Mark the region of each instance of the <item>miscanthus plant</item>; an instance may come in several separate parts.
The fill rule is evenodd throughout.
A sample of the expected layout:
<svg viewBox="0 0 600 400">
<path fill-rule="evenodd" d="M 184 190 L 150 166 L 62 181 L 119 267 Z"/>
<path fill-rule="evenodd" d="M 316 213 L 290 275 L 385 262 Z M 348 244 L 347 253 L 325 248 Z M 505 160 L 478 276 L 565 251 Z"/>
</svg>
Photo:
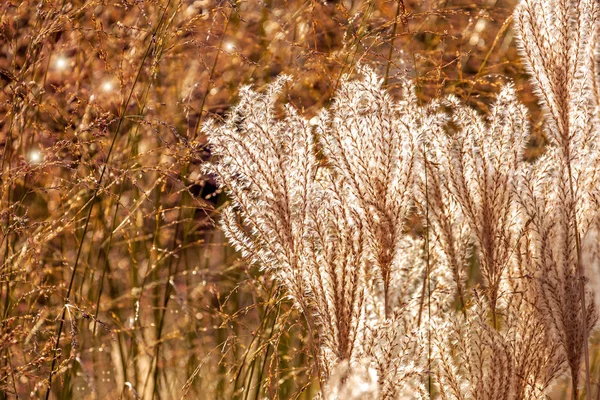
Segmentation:
<svg viewBox="0 0 600 400">
<path fill-rule="evenodd" d="M 389 96 L 376 73 L 361 66 L 358 78 L 345 77 L 330 108 L 309 121 L 288 105 L 282 117 L 275 117 L 275 101 L 289 77 L 281 77 L 261 95 L 246 87 L 241 90 L 241 99 L 224 123 L 209 122 L 204 126 L 216 161 L 209 168 L 232 199 L 221 218 L 223 231 L 247 261 L 258 265 L 277 281 L 306 319 L 315 369 L 325 399 L 367 398 L 542 399 L 557 376 L 570 374 L 573 399 L 584 392 L 591 396 L 588 338 L 596 320 L 594 301 L 585 281 L 598 263 L 600 165 L 597 134 L 600 93 L 596 63 L 598 6 L 594 0 L 568 1 L 523 0 L 514 14 L 519 47 L 546 116 L 545 131 L 550 143 L 544 155 L 534 162 L 525 161 L 523 154 L 530 134 L 528 114 L 510 83 L 500 91 L 489 115 L 484 116 L 452 97 L 421 106 L 409 81 L 405 82 L 400 100 Z M 481 278 L 474 284 L 468 280 L 469 265 L 476 264 Z M 413 227 L 415 217 L 421 218 L 422 231 Z"/>
</svg>

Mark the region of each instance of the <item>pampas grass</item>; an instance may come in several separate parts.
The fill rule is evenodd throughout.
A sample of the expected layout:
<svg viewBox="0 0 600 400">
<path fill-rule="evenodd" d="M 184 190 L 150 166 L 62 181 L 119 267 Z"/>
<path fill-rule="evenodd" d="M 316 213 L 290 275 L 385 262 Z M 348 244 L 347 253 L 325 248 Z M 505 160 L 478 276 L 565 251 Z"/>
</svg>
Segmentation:
<svg viewBox="0 0 600 400">
<path fill-rule="evenodd" d="M 586 369 L 585 392 L 591 395 L 588 337 L 596 319 L 591 293 L 586 288 L 581 241 L 597 220 L 598 162 L 596 128 L 597 99 L 595 66 L 597 5 L 594 1 L 552 2 L 523 1 L 516 9 L 515 18 L 519 47 L 545 114 L 545 130 L 550 144 L 545 154 L 531 163 L 523 157 L 530 135 L 529 116 L 510 83 L 500 91 L 486 118 L 454 96 L 422 106 L 415 95 L 412 82 L 406 80 L 399 101 L 382 89 L 380 77 L 369 68 L 358 67 L 358 78 L 343 77 L 330 108 L 308 122 L 289 106 L 280 118 L 274 117 L 275 98 L 281 91 L 287 78 L 281 78 L 262 95 L 244 88 L 240 103 L 223 125 L 210 123 L 204 127 L 217 162 L 210 168 L 232 200 L 221 223 L 230 241 L 250 263 L 257 263 L 280 284 L 306 319 L 315 356 L 314 371 L 325 386 L 324 397 L 343 396 L 349 385 L 369 387 L 372 398 L 439 397 L 446 399 L 543 399 L 549 386 L 567 367 L 571 377 L 573 399 L 579 398 L 581 365 Z M 479 265 L 481 281 L 468 288 L 465 268 L 471 259 Z M 418 214 L 425 229 L 419 234 L 410 231 L 407 220 Z"/>
</svg>

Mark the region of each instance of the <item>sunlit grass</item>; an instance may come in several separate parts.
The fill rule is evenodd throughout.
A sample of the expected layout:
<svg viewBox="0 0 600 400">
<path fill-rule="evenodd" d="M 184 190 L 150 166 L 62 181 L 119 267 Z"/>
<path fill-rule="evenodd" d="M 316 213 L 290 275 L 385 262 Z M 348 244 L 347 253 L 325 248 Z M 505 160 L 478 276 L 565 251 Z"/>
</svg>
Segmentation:
<svg viewBox="0 0 600 400">
<path fill-rule="evenodd" d="M 319 387 L 313 370 L 304 320 L 263 272 L 242 262 L 214 227 L 225 199 L 202 167 L 210 158 L 200 126 L 207 117 L 221 119 L 238 99 L 239 86 L 250 83 L 259 90 L 283 72 L 293 77 L 284 95 L 309 118 L 329 102 L 342 74 L 351 71 L 358 61 L 370 64 L 386 77 L 391 94 L 397 93 L 399 77 L 408 74 L 415 79 L 422 102 L 444 93 L 453 93 L 485 112 L 505 76 L 513 79 L 527 105 L 536 106 L 512 42 L 511 29 L 502 29 L 516 2 L 512 0 L 484 1 L 297 1 L 237 2 L 165 0 L 155 1 L 47 1 L 25 0 L 0 3 L 0 303 L 0 398 L 85 398 L 201 398 L 240 399 L 314 397 Z"/>
</svg>

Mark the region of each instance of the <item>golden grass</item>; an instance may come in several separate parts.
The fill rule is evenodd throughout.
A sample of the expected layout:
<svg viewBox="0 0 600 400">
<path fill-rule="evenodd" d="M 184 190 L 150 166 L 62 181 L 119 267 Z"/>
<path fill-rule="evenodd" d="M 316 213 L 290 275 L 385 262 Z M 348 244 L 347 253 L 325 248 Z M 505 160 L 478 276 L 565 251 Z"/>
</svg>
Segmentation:
<svg viewBox="0 0 600 400">
<path fill-rule="evenodd" d="M 201 167 L 210 157 L 199 127 L 205 117 L 221 118 L 235 101 L 240 85 L 251 84 L 260 88 L 282 72 L 294 77 L 286 92 L 290 102 L 309 117 L 328 102 L 342 75 L 360 62 L 372 65 L 383 74 L 392 93 L 406 70 L 415 79 L 423 102 L 441 94 L 453 93 L 484 111 L 500 84 L 511 78 L 515 83 L 524 102 L 534 110 L 536 106 L 514 47 L 509 21 L 515 0 L 437 1 L 308 1 L 287 0 L 245 1 L 177 0 L 61 1 L 9 0 L 0 4 L 0 160 L 0 398 L 164 398 L 313 398 L 317 388 L 302 320 L 267 277 L 240 262 L 213 225 L 224 199 Z M 537 154 L 544 139 L 538 134 L 531 153 Z"/>
</svg>

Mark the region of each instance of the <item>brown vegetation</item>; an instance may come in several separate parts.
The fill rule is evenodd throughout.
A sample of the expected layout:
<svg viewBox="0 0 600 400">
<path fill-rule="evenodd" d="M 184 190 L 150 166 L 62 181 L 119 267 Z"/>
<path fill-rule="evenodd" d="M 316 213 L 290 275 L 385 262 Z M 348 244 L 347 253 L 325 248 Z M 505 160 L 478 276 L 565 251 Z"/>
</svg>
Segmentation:
<svg viewBox="0 0 600 400">
<path fill-rule="evenodd" d="M 534 117 L 525 157 L 538 158 L 545 142 L 539 110 L 516 50 L 511 18 L 516 0 L 443 1 L 322 1 L 268 0 L 264 2 L 192 0 L 106 1 L 7 1 L 0 4 L 0 227 L 0 398 L 24 397 L 75 398 L 313 398 L 323 386 L 331 396 L 341 395 L 348 379 L 370 380 L 369 364 L 336 362 L 365 354 L 381 355 L 376 369 L 420 389 L 423 395 L 441 392 L 435 382 L 463 385 L 450 369 L 427 375 L 437 361 L 432 355 L 448 338 L 414 328 L 431 325 L 438 304 L 450 302 L 470 323 L 447 328 L 456 334 L 477 335 L 508 363 L 529 351 L 520 332 L 527 328 L 532 348 L 548 349 L 546 336 L 560 331 L 557 320 L 538 320 L 527 294 L 503 304 L 504 287 L 499 276 L 528 262 L 508 267 L 501 261 L 511 257 L 494 246 L 528 246 L 521 234 L 507 233 L 506 207 L 500 205 L 485 225 L 476 220 L 457 223 L 450 217 L 465 212 L 469 198 L 449 200 L 451 178 L 435 181 L 444 160 L 422 157 L 421 140 L 430 132 L 413 132 L 412 155 L 387 154 L 388 159 L 411 160 L 389 176 L 407 176 L 399 186 L 386 189 L 369 168 L 360 172 L 361 157 L 379 154 L 376 140 L 356 154 L 329 126 L 348 126 L 343 101 L 367 81 L 342 78 L 359 64 L 371 66 L 383 80 L 381 88 L 369 92 L 368 103 L 356 98 L 356 118 L 382 118 L 372 104 L 395 107 L 411 80 L 415 95 L 405 106 L 418 113 L 437 99 L 452 93 L 454 101 L 430 107 L 433 114 L 455 107 L 455 118 L 482 119 L 462 104 L 493 115 L 479 141 L 507 116 L 492 106 L 502 87 L 512 81 L 515 89 L 502 95 L 519 97 Z M 260 93 L 282 73 L 290 77 L 281 92 L 296 111 L 288 144 L 302 175 L 289 176 L 295 187 L 275 188 L 277 196 L 290 190 L 290 203 L 271 202 L 261 212 L 280 227 L 264 238 L 277 247 L 261 254 L 268 262 L 244 263 L 228 246 L 213 221 L 237 221 L 232 213 L 222 215 L 224 197 L 204 169 L 211 156 L 202 125 L 211 118 L 217 131 L 223 120 L 233 123 L 233 132 L 251 119 L 235 122 L 226 117 L 234 104 L 264 97 L 239 90 L 249 83 Z M 538 295 L 548 299 L 547 315 L 577 313 L 579 303 L 557 304 L 551 300 L 552 287 L 540 285 Z M 269 145 L 247 143 L 242 168 L 260 168 Z M 319 121 L 322 153 L 313 153 L 311 118 L 332 105 L 332 118 Z M 355 325 L 365 317 L 366 289 L 386 299 L 380 309 L 374 308 L 370 327 Z M 300 265 L 312 274 L 279 286 L 287 277 L 278 273 L 280 263 L 293 272 Z M 579 349 L 569 345 L 589 327 L 565 334 L 553 355 Z M 543 227 L 554 206 L 521 221 L 527 228 Z M 492 324 L 507 326 L 500 336 L 481 328 L 491 325 L 483 310 L 503 308 Z M 299 207 L 307 193 L 297 189 L 309 184 L 320 184 L 316 204 Z M 475 225 L 482 230 L 475 243 L 489 253 L 475 256 L 469 234 Z M 542 361 L 525 365 L 505 379 L 516 384 L 516 375 L 539 369 Z M 269 165 L 263 179 L 274 180 L 288 165 Z M 589 348 L 593 384 L 600 373 L 594 346 Z M 393 397 L 407 388 L 383 383 L 381 393 Z M 559 287 L 579 299 L 580 281 Z M 348 195 L 359 200 L 351 212 L 339 206 Z M 316 238 L 309 245 L 298 243 L 299 230 Z M 272 118 L 280 122 L 286 110 L 277 103 Z M 441 271 L 448 264 L 438 283 L 422 278 Z M 592 255 L 595 242 L 591 234 L 583 240 Z M 505 222 L 494 235 L 487 230 L 498 220 Z M 415 186 L 413 203 L 405 187 L 410 180 Z M 339 175 L 357 180 L 343 189 Z M 521 328 L 523 312 L 536 320 Z M 554 145 L 561 132 L 557 127 L 548 138 Z M 323 173 L 323 165 L 338 169 L 341 174 Z M 385 175 L 384 158 L 373 161 Z M 309 289 L 315 302 L 300 301 Z M 506 346 L 518 342 L 521 347 L 511 353 Z M 246 173 L 259 180 L 261 172 L 255 169 Z M 344 151 L 356 157 L 343 164 Z M 423 362 L 407 365 L 419 353 Z M 547 370 L 535 382 L 554 376 Z M 480 294 L 471 294 L 477 283 L 483 288 Z M 407 143 L 397 143 L 394 151 L 401 152 Z M 512 170 L 498 179 L 514 179 Z M 509 289 L 521 291 L 521 280 Z M 544 239 L 554 249 L 553 236 Z M 501 243 L 486 242 L 485 234 Z M 299 260 L 297 247 L 306 246 Z"/>
</svg>

